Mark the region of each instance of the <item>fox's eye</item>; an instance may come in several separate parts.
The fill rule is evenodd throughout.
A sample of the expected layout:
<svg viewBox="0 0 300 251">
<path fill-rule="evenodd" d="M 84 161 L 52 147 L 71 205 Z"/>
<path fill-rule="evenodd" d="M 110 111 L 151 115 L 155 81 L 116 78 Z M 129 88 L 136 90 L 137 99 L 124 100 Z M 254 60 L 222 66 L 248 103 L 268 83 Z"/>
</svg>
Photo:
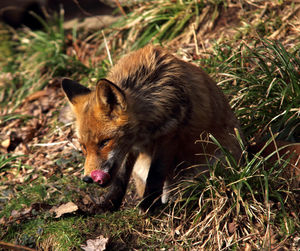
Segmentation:
<svg viewBox="0 0 300 251">
<path fill-rule="evenodd" d="M 107 145 L 111 139 L 109 138 L 107 139 L 105 139 L 101 141 L 97 144 L 100 149 Z"/>
</svg>

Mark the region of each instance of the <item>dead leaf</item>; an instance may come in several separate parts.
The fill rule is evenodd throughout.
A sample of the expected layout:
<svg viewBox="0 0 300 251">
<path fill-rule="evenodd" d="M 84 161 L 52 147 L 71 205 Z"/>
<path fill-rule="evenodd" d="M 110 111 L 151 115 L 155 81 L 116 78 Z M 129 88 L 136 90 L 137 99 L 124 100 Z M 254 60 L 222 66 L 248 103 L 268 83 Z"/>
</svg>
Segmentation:
<svg viewBox="0 0 300 251">
<path fill-rule="evenodd" d="M 1 142 L 1 146 L 5 148 L 6 149 L 10 146 L 11 140 L 10 142 L 10 138 L 7 139 Z"/>
<path fill-rule="evenodd" d="M 95 239 L 91 240 L 87 240 L 87 245 L 81 245 L 81 248 L 86 251 L 102 251 L 106 249 L 106 246 L 108 242 L 109 238 L 105 238 L 105 237 L 101 235 Z"/>
<path fill-rule="evenodd" d="M 244 251 L 251 251 L 252 249 L 250 244 L 246 243 L 245 246 Z"/>
<path fill-rule="evenodd" d="M 50 211 L 51 212 L 55 212 L 56 215 L 55 218 L 59 218 L 60 217 L 64 214 L 76 212 L 78 210 L 78 206 L 74 203 L 73 202 L 69 202 L 65 204 L 60 205 L 62 206 L 57 207 L 53 207 Z"/>
<path fill-rule="evenodd" d="M 74 115 L 72 111 L 70 106 L 66 106 L 61 109 L 60 110 L 58 120 L 63 123 L 66 124 L 70 123 L 70 122 L 74 121 Z"/>
<path fill-rule="evenodd" d="M 236 231 L 237 225 L 235 222 L 230 222 L 228 225 L 228 230 L 230 234 L 232 234 Z"/>
<path fill-rule="evenodd" d="M 19 211 L 15 210 L 12 210 L 11 213 L 11 217 L 13 217 L 15 219 L 20 218 L 22 216 L 28 216 L 31 212 L 32 210 L 32 206 L 31 206 L 27 208 L 25 208 Z"/>
<path fill-rule="evenodd" d="M 32 211 L 33 207 L 31 206 L 27 208 L 24 208 L 24 209 L 17 211 L 19 210 L 13 210 L 12 209 L 11 214 L 7 222 L 8 223 L 17 222 L 26 218 L 27 219 L 31 218 L 32 216 Z M 3 223 L 5 219 L 1 219 L 0 225 L 2 221 Z"/>
<path fill-rule="evenodd" d="M 5 225 L 5 224 L 7 220 L 5 216 L 4 215 L 1 219 L 0 217 L 0 225 Z"/>
<path fill-rule="evenodd" d="M 11 213 L 11 217 L 15 217 L 15 218 L 20 216 L 22 214 L 20 212 L 16 210 L 12 210 Z"/>
</svg>

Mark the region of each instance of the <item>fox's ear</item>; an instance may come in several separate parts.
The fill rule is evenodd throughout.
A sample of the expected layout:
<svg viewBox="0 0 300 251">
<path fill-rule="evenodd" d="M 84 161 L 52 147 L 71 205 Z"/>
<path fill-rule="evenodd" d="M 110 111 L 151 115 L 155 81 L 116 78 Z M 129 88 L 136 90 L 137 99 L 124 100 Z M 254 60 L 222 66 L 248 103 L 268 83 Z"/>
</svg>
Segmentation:
<svg viewBox="0 0 300 251">
<path fill-rule="evenodd" d="M 125 94 L 120 88 L 113 83 L 106 79 L 101 79 L 97 84 L 96 88 L 96 92 L 97 100 L 98 104 L 107 111 L 107 113 L 111 114 L 113 112 L 119 112 L 124 111 L 127 109 L 127 105 L 126 101 Z"/>
<path fill-rule="evenodd" d="M 74 98 L 77 96 L 87 94 L 91 92 L 92 91 L 88 88 L 70 79 L 66 78 L 63 78 L 61 84 L 62 88 L 65 94 L 71 103 L 74 103 Z"/>
</svg>

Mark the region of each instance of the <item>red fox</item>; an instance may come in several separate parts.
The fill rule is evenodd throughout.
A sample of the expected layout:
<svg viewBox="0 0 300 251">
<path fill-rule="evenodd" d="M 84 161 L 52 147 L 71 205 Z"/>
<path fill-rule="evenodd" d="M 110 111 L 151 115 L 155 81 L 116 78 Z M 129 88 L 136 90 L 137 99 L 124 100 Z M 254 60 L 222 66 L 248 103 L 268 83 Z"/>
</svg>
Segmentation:
<svg viewBox="0 0 300 251">
<path fill-rule="evenodd" d="M 122 58 L 111 70 L 106 78 L 98 81 L 95 90 L 91 90 L 70 79 L 62 79 L 62 87 L 70 103 L 76 119 L 77 133 L 83 152 L 86 156 L 83 181 L 90 183 L 96 182 L 104 187 L 110 185 L 110 189 L 101 204 L 104 210 L 114 210 L 120 208 L 132 171 L 136 182 L 138 194 L 143 197 L 140 207 L 145 210 L 160 203 L 157 199 L 163 194 L 163 202 L 167 201 L 167 190 L 173 184 L 176 176 L 184 174 L 182 170 L 193 165 L 205 165 L 210 157 L 217 154 L 215 145 L 207 142 L 197 143 L 201 135 L 212 134 L 223 147 L 227 148 L 238 162 L 241 155 L 241 148 L 235 136 L 235 128 L 241 133 L 239 124 L 225 97 L 214 81 L 200 68 L 192 64 L 181 60 L 159 47 L 149 45 Z"/>
</svg>

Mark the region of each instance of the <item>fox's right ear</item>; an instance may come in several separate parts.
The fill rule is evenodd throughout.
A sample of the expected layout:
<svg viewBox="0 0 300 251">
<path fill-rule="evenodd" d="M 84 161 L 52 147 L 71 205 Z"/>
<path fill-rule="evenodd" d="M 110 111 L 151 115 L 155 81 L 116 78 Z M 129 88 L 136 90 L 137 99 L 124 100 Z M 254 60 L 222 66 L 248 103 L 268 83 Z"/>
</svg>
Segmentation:
<svg viewBox="0 0 300 251">
<path fill-rule="evenodd" d="M 62 79 L 61 84 L 63 90 L 68 99 L 71 103 L 74 103 L 74 99 L 75 97 L 81 95 L 88 94 L 92 91 L 90 89 L 78 83 L 77 82 L 67 78 L 63 78 L 65 79 Z"/>
</svg>

